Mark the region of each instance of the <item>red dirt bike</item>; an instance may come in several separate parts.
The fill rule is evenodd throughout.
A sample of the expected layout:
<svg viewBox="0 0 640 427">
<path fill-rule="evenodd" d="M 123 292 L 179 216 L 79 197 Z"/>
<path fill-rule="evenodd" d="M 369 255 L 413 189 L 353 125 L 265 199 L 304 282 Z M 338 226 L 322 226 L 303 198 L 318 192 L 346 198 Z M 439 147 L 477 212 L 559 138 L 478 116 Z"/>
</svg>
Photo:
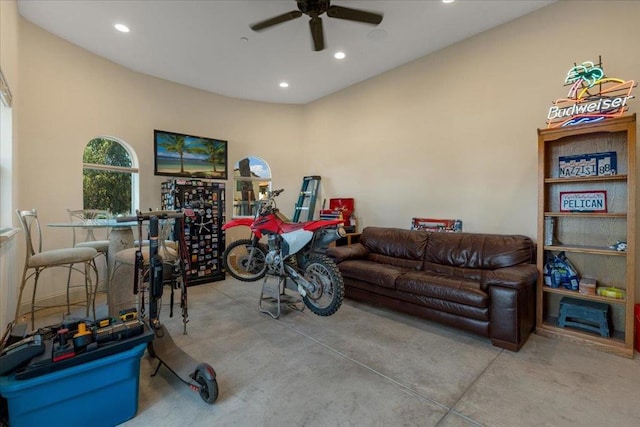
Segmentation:
<svg viewBox="0 0 640 427">
<path fill-rule="evenodd" d="M 328 244 L 346 235 L 341 220 L 314 220 L 302 223 L 291 223 L 276 207 L 275 199 L 283 190 L 270 191 L 266 199 L 259 201 L 260 205 L 255 218 L 237 218 L 226 223 L 221 229 L 226 230 L 233 227 L 244 226 L 251 227 L 252 238 L 239 240 L 228 245 L 223 255 L 224 266 L 229 274 L 240 281 L 258 281 L 267 274 L 283 278 L 289 278 L 297 285 L 297 289 L 305 305 L 316 315 L 327 316 L 334 314 L 342 303 L 344 296 L 344 281 L 335 263 L 325 254 Z M 263 236 L 267 236 L 267 245 L 259 242 Z"/>
</svg>

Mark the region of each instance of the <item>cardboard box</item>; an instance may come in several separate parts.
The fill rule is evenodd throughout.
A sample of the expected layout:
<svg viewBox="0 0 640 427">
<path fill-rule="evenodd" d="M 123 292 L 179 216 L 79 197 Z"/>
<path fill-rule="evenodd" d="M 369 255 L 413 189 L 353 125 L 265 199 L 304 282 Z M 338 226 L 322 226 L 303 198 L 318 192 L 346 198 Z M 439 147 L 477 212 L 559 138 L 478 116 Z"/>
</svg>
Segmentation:
<svg viewBox="0 0 640 427">
<path fill-rule="evenodd" d="M 146 347 L 146 342 L 131 349 L 109 356 L 27 380 L 16 380 L 14 375 L 0 377 L 0 394 L 7 399 L 9 415 L 9 423 L 11 427 L 56 425 L 75 426 L 112 426 L 120 424 L 134 417 L 137 412 L 140 364 L 140 359 Z"/>
<path fill-rule="evenodd" d="M 579 282 L 579 293 L 583 294 L 592 295 L 596 295 L 596 287 L 597 283 L 595 279 L 587 278 L 581 278 Z"/>
</svg>

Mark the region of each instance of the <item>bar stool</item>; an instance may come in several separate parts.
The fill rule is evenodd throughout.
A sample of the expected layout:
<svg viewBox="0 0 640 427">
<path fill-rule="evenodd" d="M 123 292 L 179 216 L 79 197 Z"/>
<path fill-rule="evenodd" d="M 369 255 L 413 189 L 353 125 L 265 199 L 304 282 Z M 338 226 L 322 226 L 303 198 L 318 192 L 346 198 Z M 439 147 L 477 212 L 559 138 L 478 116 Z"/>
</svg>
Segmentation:
<svg viewBox="0 0 640 427">
<path fill-rule="evenodd" d="M 28 210 L 16 210 L 25 236 L 26 248 L 26 254 L 22 278 L 20 286 L 16 310 L 15 321 L 19 319 L 22 296 L 25 286 L 30 278 L 34 276 L 33 290 L 31 302 L 31 318 L 32 328 L 35 328 L 35 310 L 47 307 L 61 307 L 59 306 L 36 306 L 35 301 L 39 278 L 42 271 L 48 268 L 57 267 L 72 268 L 84 275 L 86 301 L 86 316 L 89 316 L 89 305 L 93 306 L 93 314 L 95 319 L 95 293 L 91 283 L 91 270 L 93 270 L 97 281 L 99 276 L 93 259 L 97 256 L 97 250 L 89 247 L 57 249 L 42 251 L 42 233 L 36 209 Z M 75 264 L 84 264 L 84 271 L 72 266 Z M 70 294 L 67 290 L 67 299 Z M 69 298 L 66 305 L 69 306 Z"/>
<path fill-rule="evenodd" d="M 86 227 L 73 227 L 73 247 L 90 247 L 96 249 L 99 255 L 103 255 L 106 268 L 106 273 L 104 281 L 108 292 L 110 273 L 108 258 L 109 240 L 97 240 L 94 231 L 96 224 L 102 223 L 106 224 L 111 217 L 111 213 L 109 210 L 89 209 L 81 209 L 75 210 L 67 209 L 71 222 L 77 224 L 86 225 Z M 72 270 L 70 267 L 67 281 L 69 290 Z M 110 227 L 106 226 L 100 228 L 106 229 L 106 236 L 108 236 L 110 231 Z M 96 283 L 96 292 L 99 288 L 99 283 Z"/>
</svg>

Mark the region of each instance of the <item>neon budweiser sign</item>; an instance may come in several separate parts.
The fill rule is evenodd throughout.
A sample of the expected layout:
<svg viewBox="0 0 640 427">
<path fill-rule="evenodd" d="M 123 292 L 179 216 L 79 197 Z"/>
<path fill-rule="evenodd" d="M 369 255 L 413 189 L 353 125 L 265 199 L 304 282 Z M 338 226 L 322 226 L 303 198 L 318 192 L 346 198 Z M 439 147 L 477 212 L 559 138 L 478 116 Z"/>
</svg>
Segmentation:
<svg viewBox="0 0 640 427">
<path fill-rule="evenodd" d="M 574 125 L 582 123 L 594 122 L 623 115 L 628 109 L 628 101 L 635 97 L 630 93 L 636 85 L 636 81 L 605 77 L 601 62 L 597 65 L 590 61 L 575 65 L 569 70 L 565 79 L 565 85 L 570 87 L 566 98 L 560 98 L 554 101 L 548 112 L 547 121 L 547 128 L 553 128 Z"/>
</svg>

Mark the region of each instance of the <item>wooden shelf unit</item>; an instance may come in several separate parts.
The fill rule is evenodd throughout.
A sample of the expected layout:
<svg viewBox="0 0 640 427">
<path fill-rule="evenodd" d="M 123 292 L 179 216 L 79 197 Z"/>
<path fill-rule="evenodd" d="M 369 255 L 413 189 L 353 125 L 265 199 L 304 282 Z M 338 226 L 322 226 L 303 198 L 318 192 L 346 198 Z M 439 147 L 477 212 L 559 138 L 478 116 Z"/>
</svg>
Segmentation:
<svg viewBox="0 0 640 427">
<path fill-rule="evenodd" d="M 634 353 L 634 330 L 636 219 L 636 114 L 599 122 L 568 127 L 538 130 L 538 234 L 537 265 L 540 272 L 537 290 L 536 332 L 544 336 L 581 343 L 585 346 L 632 358 Z M 598 286 L 612 286 L 624 289 L 626 293 L 624 300 L 584 294 L 562 288 L 553 288 L 544 285 L 544 251 L 556 253 L 564 251 L 581 276 L 596 279 Z M 608 338 L 578 329 L 558 327 L 559 301 L 564 296 L 608 303 L 612 312 L 612 337 Z M 616 151 L 617 163 L 617 175 L 577 177 L 559 178 L 559 157 L 580 154 L 598 153 Z M 560 212 L 559 195 L 561 191 L 585 191 L 602 190 L 607 192 L 607 212 Z M 553 245 L 545 245 L 545 216 L 555 219 Z M 618 240 L 627 241 L 627 251 L 618 251 L 608 247 Z"/>
</svg>

